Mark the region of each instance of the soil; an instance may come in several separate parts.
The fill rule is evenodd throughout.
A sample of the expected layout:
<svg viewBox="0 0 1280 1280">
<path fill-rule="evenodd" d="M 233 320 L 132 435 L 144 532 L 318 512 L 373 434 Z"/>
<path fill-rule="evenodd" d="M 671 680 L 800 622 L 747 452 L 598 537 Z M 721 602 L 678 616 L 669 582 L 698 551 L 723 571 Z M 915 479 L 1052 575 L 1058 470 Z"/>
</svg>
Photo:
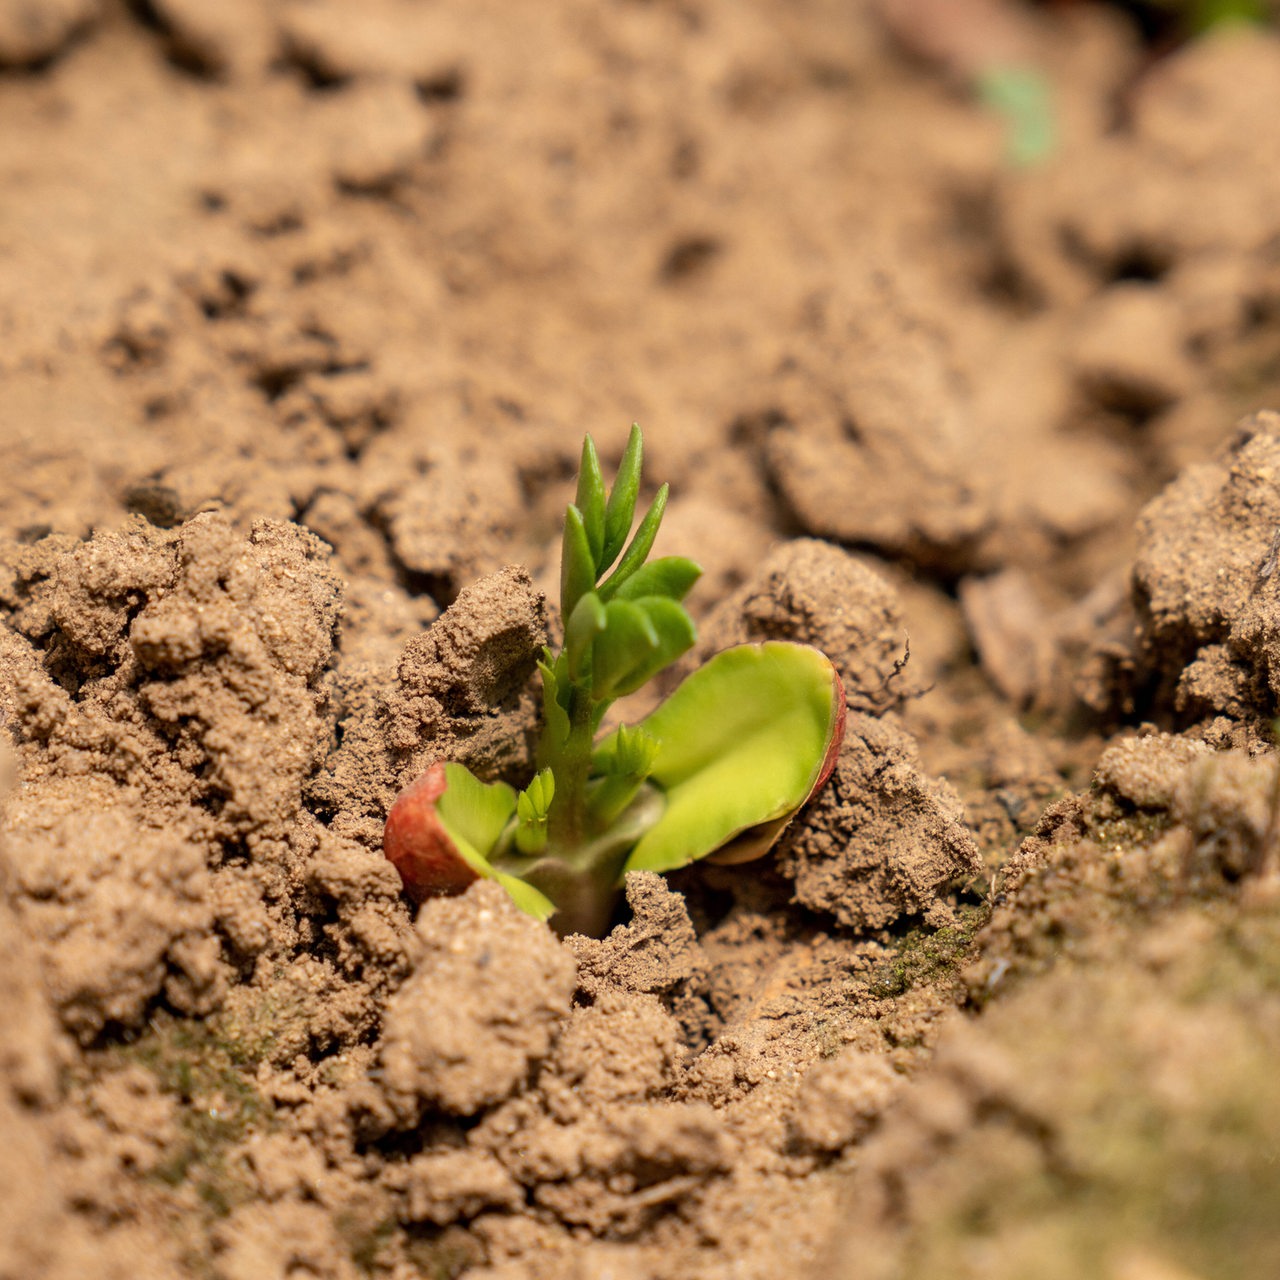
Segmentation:
<svg viewBox="0 0 1280 1280">
<path fill-rule="evenodd" d="M 93 1276 L 195 1280 L 888 1277 L 1222 1280 L 1280 1275 L 1280 760 L 1280 47 L 1274 29 L 1226 27 L 1156 55 L 1112 6 L 976 4 L 955 33 L 933 5 L 864 0 L 562 0 L 540 5 L 313 0 L 0 1 L 0 727 L 0 1136 L 0 1280 Z M 380 845 L 395 794 L 439 758 L 523 783 L 538 725 L 537 650 L 554 632 L 559 524 L 585 429 L 615 466 L 633 419 L 644 425 L 649 479 L 673 483 L 660 549 L 699 557 L 699 657 L 736 641 L 784 637 L 820 645 L 842 672 L 849 728 L 834 775 L 764 863 L 633 875 L 609 935 L 559 939 L 487 882 L 413 909 Z M 1053 90 L 1053 148 L 1029 162 L 977 90 L 987 57 L 1037 67 Z"/>
</svg>

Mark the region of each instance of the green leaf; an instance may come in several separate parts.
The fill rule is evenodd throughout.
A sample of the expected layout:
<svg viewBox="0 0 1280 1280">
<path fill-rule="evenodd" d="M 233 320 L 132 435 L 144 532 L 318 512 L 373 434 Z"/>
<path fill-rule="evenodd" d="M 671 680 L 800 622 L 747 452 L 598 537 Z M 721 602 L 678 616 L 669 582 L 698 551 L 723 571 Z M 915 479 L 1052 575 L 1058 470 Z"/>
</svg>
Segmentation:
<svg viewBox="0 0 1280 1280">
<path fill-rule="evenodd" d="M 570 719 L 562 698 L 560 681 L 556 673 L 556 667 L 562 660 L 552 661 L 550 650 L 544 650 L 544 659 L 537 664 L 542 680 L 543 731 L 540 740 L 538 755 L 541 766 L 544 755 L 563 746 L 570 733 Z"/>
<path fill-rule="evenodd" d="M 1199 34 L 1219 25 L 1234 23 L 1265 23 L 1270 15 L 1267 0 L 1192 0 L 1189 22 L 1190 28 Z"/>
<path fill-rule="evenodd" d="M 781 641 L 726 649 L 693 673 L 640 726 L 660 743 L 650 780 L 664 789 L 668 805 L 659 821 L 642 837 L 627 860 L 625 870 L 666 871 L 698 860 L 764 827 L 766 842 L 754 852 L 762 853 L 825 777 L 837 751 L 844 724 L 844 693 L 837 674 L 827 657 L 811 647 Z"/>
<path fill-rule="evenodd" d="M 1052 155 L 1058 143 L 1058 125 L 1050 80 L 1034 67 L 998 63 L 979 73 L 976 87 L 983 103 L 1003 118 L 1007 134 L 1006 153 L 1010 162 L 1017 167 L 1030 167 L 1041 163 Z"/>
<path fill-rule="evenodd" d="M 658 491 L 644 518 L 641 522 L 631 542 L 615 570 L 599 589 L 602 599 L 608 602 L 624 582 L 642 566 L 651 550 L 662 520 L 669 492 L 669 485 L 664 484 Z"/>
<path fill-rule="evenodd" d="M 521 854 L 532 855 L 539 853 L 546 847 L 548 835 L 547 831 L 548 813 L 555 789 L 554 776 L 550 768 L 544 768 L 537 773 L 526 789 L 517 796 L 516 809 L 517 824 L 514 835 L 516 846 Z"/>
<path fill-rule="evenodd" d="M 691 647 L 696 639 L 695 627 L 680 603 L 661 597 L 646 597 L 635 601 L 614 600 L 605 606 L 606 626 L 595 640 L 592 658 L 592 698 L 600 701 L 621 697 L 636 690 Z"/>
<path fill-rule="evenodd" d="M 595 638 L 592 655 L 591 697 L 598 701 L 619 696 L 618 687 L 659 648 L 660 637 L 647 611 L 634 602 L 614 601 L 605 606 L 606 625 Z"/>
<path fill-rule="evenodd" d="M 593 771 L 598 774 L 647 777 L 651 772 L 659 747 L 659 741 L 639 725 L 622 725 L 601 744 L 593 754 L 592 763 Z"/>
<path fill-rule="evenodd" d="M 660 597 L 648 597 L 635 601 L 614 601 L 607 608 L 622 604 L 633 604 L 644 612 L 657 637 L 657 643 L 626 675 L 615 684 L 611 697 L 621 697 L 635 691 L 692 647 L 696 640 L 696 632 L 693 622 L 682 606 L 676 601 Z"/>
<path fill-rule="evenodd" d="M 702 573 L 701 567 L 692 560 L 677 555 L 660 558 L 644 564 L 616 588 L 615 598 L 629 600 L 647 596 L 667 597 L 678 601 L 683 599 Z"/>
<path fill-rule="evenodd" d="M 476 778 L 462 765 L 450 761 L 444 765 L 447 786 L 436 803 L 437 814 L 461 856 L 478 874 L 491 878 L 493 874 L 488 859 L 514 812 L 517 802 L 515 790 L 503 782 L 485 783 Z"/>
<path fill-rule="evenodd" d="M 545 895 L 533 886 L 514 875 L 496 870 L 492 876 L 510 895 L 518 908 L 541 922 L 547 922 L 556 910 L 556 905 Z"/>
<path fill-rule="evenodd" d="M 611 826 L 631 803 L 649 776 L 659 747 L 658 741 L 640 727 L 623 725 L 608 740 L 608 746 L 594 753 L 592 764 L 594 771 L 600 775 L 588 784 L 588 809 L 596 829 L 603 830 Z"/>
<path fill-rule="evenodd" d="M 597 453 L 591 436 L 587 434 L 584 438 L 579 470 L 575 504 L 581 514 L 593 564 L 593 584 L 597 575 L 602 569 L 601 561 L 605 538 L 605 522 L 606 500 L 605 487 Z"/>
<path fill-rule="evenodd" d="M 523 794 L 528 796 L 536 814 L 541 817 L 545 817 L 549 809 L 555 793 L 555 779 L 551 770 L 545 768 L 537 773 Z"/>
<path fill-rule="evenodd" d="M 516 810 L 518 800 L 515 790 L 501 781 L 487 784 L 477 779 L 462 765 L 450 761 L 444 765 L 447 787 L 436 803 L 437 815 L 461 857 L 481 877 L 495 880 L 505 888 L 520 909 L 540 920 L 546 921 L 555 910 L 554 904 L 537 889 L 514 876 L 494 868 L 488 860 Z"/>
<path fill-rule="evenodd" d="M 595 638 L 606 627 L 606 611 L 596 592 L 592 589 L 583 595 L 571 614 L 565 627 L 565 645 L 564 650 L 569 677 L 576 680 L 581 674 Z"/>
<path fill-rule="evenodd" d="M 528 786 L 517 795 L 516 810 L 517 817 L 521 823 L 531 824 L 545 822 L 550 804 L 554 794 L 554 776 L 550 768 L 544 768 L 538 772 Z"/>
<path fill-rule="evenodd" d="M 599 572 L 603 573 L 614 561 L 623 548 L 632 525 L 640 485 L 643 457 L 643 440 L 639 425 L 633 423 L 625 451 L 620 463 L 606 507 L 604 523 L 605 533 L 602 554 L 597 564 Z"/>
<path fill-rule="evenodd" d="M 566 509 L 562 549 L 561 578 L 561 617 L 567 621 L 583 594 L 593 589 L 596 579 L 596 570 L 582 514 L 575 505 L 570 504 Z"/>
<path fill-rule="evenodd" d="M 625 650 L 611 666 L 607 660 L 603 676 L 593 667 L 593 698 L 614 699 L 633 693 L 695 644 L 696 634 L 691 618 L 677 602 L 651 596 L 639 601 L 615 601 L 606 606 L 607 610 L 626 605 L 639 611 L 649 625 L 642 634 L 650 641 L 643 649 L 629 630 Z M 607 638 L 607 631 L 598 640 L 594 662 L 599 663 L 600 646 Z M 631 615 L 627 614 L 627 627 L 632 628 Z"/>
</svg>

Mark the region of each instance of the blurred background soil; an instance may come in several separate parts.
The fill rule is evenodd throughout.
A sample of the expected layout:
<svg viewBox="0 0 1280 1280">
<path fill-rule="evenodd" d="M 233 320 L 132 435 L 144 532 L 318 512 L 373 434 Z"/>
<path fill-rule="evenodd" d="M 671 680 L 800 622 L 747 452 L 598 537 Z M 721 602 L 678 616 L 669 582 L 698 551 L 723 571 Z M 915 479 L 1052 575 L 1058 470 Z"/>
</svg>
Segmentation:
<svg viewBox="0 0 1280 1280">
<path fill-rule="evenodd" d="M 681 1277 L 1229 1279 L 1280 1275 L 1280 774 L 1273 745 L 1280 681 L 1280 42 L 1265 5 L 943 4 L 914 0 L 363 0 L 0 0 L 0 956 L 0 1278 Z M 538 716 L 534 655 L 559 624 L 546 600 L 583 431 L 615 465 L 633 420 L 644 426 L 650 480 L 673 483 L 662 547 L 700 558 L 700 651 L 780 635 L 821 645 L 843 673 L 850 729 L 834 776 L 764 864 L 635 876 L 608 938 L 559 940 L 487 884 L 413 913 L 379 844 L 391 798 L 435 758 L 523 781 Z"/>
</svg>

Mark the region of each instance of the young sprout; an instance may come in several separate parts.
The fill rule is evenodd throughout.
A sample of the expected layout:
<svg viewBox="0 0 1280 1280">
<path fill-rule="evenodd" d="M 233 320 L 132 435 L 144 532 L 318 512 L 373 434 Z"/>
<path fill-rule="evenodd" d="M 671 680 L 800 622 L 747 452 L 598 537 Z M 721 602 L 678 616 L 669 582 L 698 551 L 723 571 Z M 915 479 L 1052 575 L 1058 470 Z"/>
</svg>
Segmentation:
<svg viewBox="0 0 1280 1280">
<path fill-rule="evenodd" d="M 561 554 L 560 603 L 564 640 L 559 652 L 544 650 L 541 662 L 543 724 L 531 783 L 520 793 L 504 782 L 484 784 L 456 763 L 435 763 L 397 798 L 387 819 L 383 846 L 414 900 L 458 892 L 481 877 L 499 880 L 521 908 L 565 933 L 600 934 L 607 928 L 622 878 L 631 869 L 666 871 L 703 858 L 737 862 L 762 856 L 833 769 L 844 730 L 845 696 L 833 664 L 815 648 L 786 642 L 740 645 L 718 654 L 692 673 L 646 719 L 599 737 L 602 719 L 614 701 L 638 689 L 692 647 L 696 630 L 681 602 L 702 570 L 680 555 L 649 559 L 667 502 L 668 486 L 661 486 L 633 533 L 644 451 L 640 429 L 634 426 L 611 489 L 607 491 L 592 438 L 584 440 L 575 501 L 567 506 Z"/>
</svg>

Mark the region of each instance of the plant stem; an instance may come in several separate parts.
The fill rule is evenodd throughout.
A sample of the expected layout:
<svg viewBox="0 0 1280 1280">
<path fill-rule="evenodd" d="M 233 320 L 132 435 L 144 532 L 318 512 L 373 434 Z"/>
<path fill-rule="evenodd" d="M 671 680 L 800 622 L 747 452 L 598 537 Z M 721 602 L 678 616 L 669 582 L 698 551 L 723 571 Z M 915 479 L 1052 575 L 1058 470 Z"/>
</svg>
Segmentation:
<svg viewBox="0 0 1280 1280">
<path fill-rule="evenodd" d="M 616 897 L 620 876 L 627 854 L 662 815 L 666 801 L 659 790 L 642 784 L 632 801 L 616 820 L 593 838 L 573 846 L 557 846 L 550 839 L 544 852 L 536 857 L 497 858 L 492 865 L 522 878 L 557 904 L 552 926 L 563 936 L 575 932 L 599 937 L 607 928 Z"/>
<path fill-rule="evenodd" d="M 564 855 L 580 847 L 591 837 L 588 829 L 587 788 L 594 742 L 594 715 L 587 689 L 575 683 L 571 688 L 569 711 L 570 729 L 562 747 L 550 762 L 556 781 L 556 789 L 548 816 L 548 847 Z"/>
</svg>

